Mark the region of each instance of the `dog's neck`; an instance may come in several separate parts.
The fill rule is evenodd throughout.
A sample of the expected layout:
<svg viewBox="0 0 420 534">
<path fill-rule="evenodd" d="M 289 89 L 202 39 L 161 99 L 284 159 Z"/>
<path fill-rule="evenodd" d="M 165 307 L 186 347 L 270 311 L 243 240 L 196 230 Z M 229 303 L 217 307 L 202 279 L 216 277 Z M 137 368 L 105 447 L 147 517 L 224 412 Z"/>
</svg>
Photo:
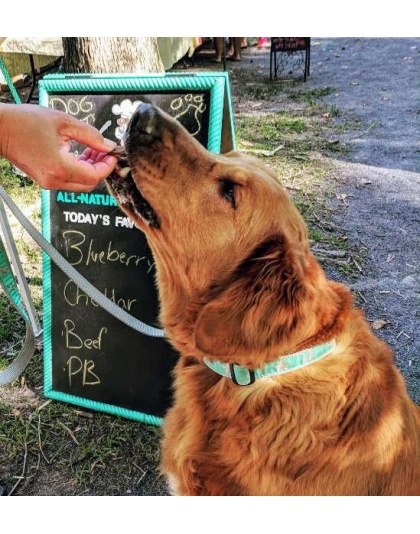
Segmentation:
<svg viewBox="0 0 420 534">
<path fill-rule="evenodd" d="M 302 317 L 298 328 L 288 337 L 278 339 L 278 343 L 274 346 L 266 347 L 247 353 L 241 353 L 211 354 L 197 346 L 195 331 L 201 308 L 201 301 L 192 298 L 182 310 L 179 306 L 169 305 L 178 300 L 172 291 L 166 302 L 165 313 L 162 317 L 162 322 L 171 342 L 180 353 L 196 357 L 201 362 L 206 355 L 209 360 L 216 360 L 228 365 L 235 363 L 252 369 L 259 368 L 277 361 L 280 355 L 291 355 L 297 353 L 305 353 L 306 349 L 311 350 L 315 347 L 327 344 L 334 338 L 338 339 L 352 307 L 351 295 L 343 285 L 328 281 L 333 287 L 334 305 L 330 305 L 330 314 L 322 316 L 321 311 L 323 306 L 328 299 L 325 295 L 329 292 L 323 290 L 323 303 L 318 305 L 314 302 L 312 306 L 318 312 L 314 313 L 308 309 L 308 316 L 318 318 L 321 329 L 316 329 L 314 324 Z"/>
</svg>

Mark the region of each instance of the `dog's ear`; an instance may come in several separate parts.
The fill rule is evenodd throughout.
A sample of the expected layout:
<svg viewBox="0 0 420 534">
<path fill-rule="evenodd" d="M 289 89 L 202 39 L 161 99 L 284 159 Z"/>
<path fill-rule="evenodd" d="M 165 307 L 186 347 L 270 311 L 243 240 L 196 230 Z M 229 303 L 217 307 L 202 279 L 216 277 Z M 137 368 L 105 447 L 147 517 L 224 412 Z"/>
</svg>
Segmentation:
<svg viewBox="0 0 420 534">
<path fill-rule="evenodd" d="M 306 260 L 303 253 L 296 251 L 280 235 L 262 242 L 253 252 L 235 271 L 230 278 L 212 289 L 206 304 L 198 316 L 195 328 L 195 345 L 205 355 L 212 357 L 234 356 L 246 358 L 250 352 L 265 351 L 287 339 L 296 326 L 305 292 L 304 273 Z"/>
</svg>

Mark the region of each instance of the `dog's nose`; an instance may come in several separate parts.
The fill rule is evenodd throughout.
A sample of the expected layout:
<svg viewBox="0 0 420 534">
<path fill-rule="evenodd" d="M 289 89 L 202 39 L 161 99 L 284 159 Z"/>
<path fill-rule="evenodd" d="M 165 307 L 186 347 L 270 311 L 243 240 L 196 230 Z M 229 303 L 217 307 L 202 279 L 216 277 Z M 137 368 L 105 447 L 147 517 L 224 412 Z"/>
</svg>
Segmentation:
<svg viewBox="0 0 420 534">
<path fill-rule="evenodd" d="M 141 103 L 137 108 L 132 117 L 128 125 L 126 133 L 124 137 L 124 144 L 128 152 L 132 152 L 139 146 L 147 146 L 151 144 L 156 140 L 161 139 L 162 129 L 162 122 L 159 111 L 156 107 L 148 103 Z"/>
</svg>

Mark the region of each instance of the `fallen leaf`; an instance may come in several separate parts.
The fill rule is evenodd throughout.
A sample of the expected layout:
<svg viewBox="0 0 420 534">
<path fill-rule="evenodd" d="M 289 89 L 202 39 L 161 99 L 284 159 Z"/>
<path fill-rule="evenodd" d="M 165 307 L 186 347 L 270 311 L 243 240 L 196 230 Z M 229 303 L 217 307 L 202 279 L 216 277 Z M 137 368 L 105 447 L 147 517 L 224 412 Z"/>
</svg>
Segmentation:
<svg viewBox="0 0 420 534">
<path fill-rule="evenodd" d="M 336 196 L 337 199 L 340 200 L 344 200 L 346 199 L 348 195 L 344 193 L 337 193 Z"/>
<path fill-rule="evenodd" d="M 339 139 L 331 139 L 327 141 L 329 142 L 328 143 L 332 145 L 338 144 L 339 143 Z"/>
<path fill-rule="evenodd" d="M 395 257 L 395 255 L 393 254 L 389 254 L 386 261 L 388 262 L 386 263 L 390 263 Z"/>
<path fill-rule="evenodd" d="M 390 99 L 390 97 L 386 96 L 382 96 L 381 99 L 385 101 L 389 101 Z"/>
<path fill-rule="evenodd" d="M 11 412 L 13 416 L 18 417 L 21 413 L 19 409 L 15 408 L 13 408 Z"/>
<path fill-rule="evenodd" d="M 387 325 L 388 323 L 389 325 L 389 321 L 383 320 L 375 320 L 372 324 L 372 328 L 375 330 L 377 330 L 381 329 Z"/>
<path fill-rule="evenodd" d="M 351 82 L 351 85 L 354 86 L 358 86 L 359 84 L 359 82 L 357 81 Z"/>
</svg>

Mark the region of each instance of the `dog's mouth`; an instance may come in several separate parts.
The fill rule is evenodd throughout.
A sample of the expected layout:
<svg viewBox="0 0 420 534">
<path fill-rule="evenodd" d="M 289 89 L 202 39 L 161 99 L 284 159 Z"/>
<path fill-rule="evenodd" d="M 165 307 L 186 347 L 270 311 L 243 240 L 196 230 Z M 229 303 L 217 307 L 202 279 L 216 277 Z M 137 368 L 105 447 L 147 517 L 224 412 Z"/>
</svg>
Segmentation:
<svg viewBox="0 0 420 534">
<path fill-rule="evenodd" d="M 117 158 L 118 162 L 112 174 L 108 177 L 106 181 L 110 190 L 121 207 L 121 208 L 130 213 L 134 217 L 138 217 L 148 226 L 156 229 L 160 229 L 160 219 L 151 205 L 144 196 L 132 177 L 131 170 L 128 164 L 126 152 L 124 147 L 118 147 L 108 154 Z"/>
</svg>

